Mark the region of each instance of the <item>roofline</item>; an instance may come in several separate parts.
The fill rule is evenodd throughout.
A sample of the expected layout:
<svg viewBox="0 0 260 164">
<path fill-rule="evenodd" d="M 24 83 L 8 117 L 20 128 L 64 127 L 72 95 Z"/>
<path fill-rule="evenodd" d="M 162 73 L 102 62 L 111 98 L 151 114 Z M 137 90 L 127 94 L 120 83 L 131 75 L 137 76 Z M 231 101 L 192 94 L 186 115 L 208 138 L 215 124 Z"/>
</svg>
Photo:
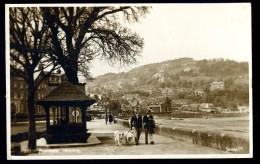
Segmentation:
<svg viewBox="0 0 260 164">
<path fill-rule="evenodd" d="M 51 105 L 49 106 L 53 105 L 66 106 L 70 105 L 75 106 L 82 106 L 87 105 L 85 106 L 90 106 L 96 102 L 95 100 L 91 99 L 88 99 L 84 100 L 57 100 L 59 101 L 55 100 L 35 100 L 35 104 L 40 105 Z"/>
</svg>

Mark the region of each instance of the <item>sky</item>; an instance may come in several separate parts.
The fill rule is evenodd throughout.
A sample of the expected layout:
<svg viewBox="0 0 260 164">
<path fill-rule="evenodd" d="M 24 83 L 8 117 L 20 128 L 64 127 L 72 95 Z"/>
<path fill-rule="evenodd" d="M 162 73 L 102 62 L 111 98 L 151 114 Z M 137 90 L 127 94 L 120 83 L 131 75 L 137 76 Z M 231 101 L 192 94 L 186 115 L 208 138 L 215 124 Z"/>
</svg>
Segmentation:
<svg viewBox="0 0 260 164">
<path fill-rule="evenodd" d="M 177 59 L 183 57 L 190 57 L 196 60 L 220 58 L 234 60 L 239 62 L 244 61 L 251 61 L 252 48 L 251 37 L 251 7 L 249 3 L 234 3 L 230 4 L 153 4 L 149 13 L 137 23 L 127 24 L 124 21 L 124 25 L 136 32 L 144 39 L 144 47 L 141 54 L 141 57 L 137 58 L 138 62 L 137 64 L 122 68 L 109 66 L 105 61 L 95 60 L 92 64 L 90 71 L 94 77 L 105 74 L 110 72 L 117 73 L 130 70 L 136 67 L 141 66 L 146 64 L 163 62 L 164 61 Z"/>
</svg>

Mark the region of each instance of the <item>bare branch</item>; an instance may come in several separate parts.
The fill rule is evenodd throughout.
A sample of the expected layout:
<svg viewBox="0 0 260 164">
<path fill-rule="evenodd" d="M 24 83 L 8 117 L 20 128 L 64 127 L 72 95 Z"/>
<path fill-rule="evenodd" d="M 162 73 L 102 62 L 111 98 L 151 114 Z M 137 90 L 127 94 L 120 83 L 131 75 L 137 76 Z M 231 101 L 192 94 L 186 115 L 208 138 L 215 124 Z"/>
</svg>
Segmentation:
<svg viewBox="0 0 260 164">
<path fill-rule="evenodd" d="M 78 7 L 74 8 L 70 7 L 50 8 L 41 8 L 43 14 L 51 33 L 52 48 L 54 48 L 54 53 L 57 57 L 57 61 L 60 63 L 66 74 L 70 82 L 74 83 L 78 83 L 77 73 L 88 68 L 88 64 L 94 57 L 101 56 L 109 62 L 114 64 L 117 60 L 122 64 L 130 64 L 136 62 L 136 58 L 140 53 L 143 46 L 143 40 L 138 35 L 133 33 L 129 30 L 119 27 L 117 14 L 126 15 L 128 20 L 138 21 L 139 17 L 142 16 L 148 12 L 148 7 L 133 7 L 129 6 L 113 7 L 109 7 L 84 7 L 80 8 Z M 82 53 L 85 53 L 86 58 L 81 57 Z M 90 52 L 95 52 L 91 54 L 87 54 Z"/>
<path fill-rule="evenodd" d="M 122 12 L 126 10 L 127 9 L 132 8 L 128 6 L 129 7 L 120 7 L 117 9 L 111 8 L 113 9 L 107 8 L 110 9 L 109 11 L 105 12 L 97 17 L 97 19 L 101 19 L 101 18 L 106 16 L 112 14 L 119 12 L 121 12 L 122 10 Z"/>
</svg>

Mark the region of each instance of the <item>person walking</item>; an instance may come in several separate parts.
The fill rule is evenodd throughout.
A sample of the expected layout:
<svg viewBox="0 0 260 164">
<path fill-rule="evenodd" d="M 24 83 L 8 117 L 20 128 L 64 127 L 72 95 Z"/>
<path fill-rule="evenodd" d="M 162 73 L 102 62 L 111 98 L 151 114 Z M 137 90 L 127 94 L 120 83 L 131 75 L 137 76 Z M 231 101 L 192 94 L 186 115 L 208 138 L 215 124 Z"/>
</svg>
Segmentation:
<svg viewBox="0 0 260 164">
<path fill-rule="evenodd" d="M 111 112 L 110 112 L 108 117 L 109 119 L 109 123 L 112 124 L 113 118 L 113 116 Z"/>
<path fill-rule="evenodd" d="M 151 113 L 151 110 L 148 109 L 146 114 L 143 118 L 143 121 L 145 133 L 145 143 L 148 144 L 148 135 L 152 145 L 153 143 L 154 145 L 153 135 L 155 131 L 154 132 L 155 126 L 155 122 L 153 117 Z"/>
<path fill-rule="evenodd" d="M 135 141 L 136 145 L 139 145 L 139 140 L 142 130 L 142 117 L 138 112 L 135 108 L 133 116 L 131 117 L 130 126 L 131 131 L 134 127 L 135 134 L 134 132 L 135 137 Z"/>
<path fill-rule="evenodd" d="M 105 120 L 107 126 L 108 118 L 108 113 L 106 111 L 105 116 Z"/>
</svg>

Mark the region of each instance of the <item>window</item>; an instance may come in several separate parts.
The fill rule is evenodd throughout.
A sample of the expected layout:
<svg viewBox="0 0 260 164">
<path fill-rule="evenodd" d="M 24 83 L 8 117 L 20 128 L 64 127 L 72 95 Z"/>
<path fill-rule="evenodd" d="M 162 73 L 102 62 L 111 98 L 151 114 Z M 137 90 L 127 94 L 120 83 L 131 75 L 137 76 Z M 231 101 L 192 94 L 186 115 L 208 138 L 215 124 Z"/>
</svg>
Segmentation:
<svg viewBox="0 0 260 164">
<path fill-rule="evenodd" d="M 80 108 L 76 107 L 69 107 L 69 123 L 72 124 L 80 124 L 82 123 L 82 119 L 80 118 L 82 118 L 82 114 Z"/>
<path fill-rule="evenodd" d="M 50 108 L 51 110 L 50 116 L 51 115 L 53 119 L 50 121 L 50 125 L 63 125 L 67 123 L 66 116 L 66 107 L 58 107 L 54 106 Z"/>
<path fill-rule="evenodd" d="M 16 100 L 17 96 L 17 92 L 14 93 L 14 97 Z"/>
<path fill-rule="evenodd" d="M 23 112 L 24 112 L 24 106 L 23 102 L 20 106 L 20 111 Z"/>
<path fill-rule="evenodd" d="M 23 89 L 23 83 L 20 83 L 20 89 Z"/>
<path fill-rule="evenodd" d="M 14 83 L 14 88 L 18 87 L 17 86 L 17 83 L 15 81 Z"/>
</svg>

